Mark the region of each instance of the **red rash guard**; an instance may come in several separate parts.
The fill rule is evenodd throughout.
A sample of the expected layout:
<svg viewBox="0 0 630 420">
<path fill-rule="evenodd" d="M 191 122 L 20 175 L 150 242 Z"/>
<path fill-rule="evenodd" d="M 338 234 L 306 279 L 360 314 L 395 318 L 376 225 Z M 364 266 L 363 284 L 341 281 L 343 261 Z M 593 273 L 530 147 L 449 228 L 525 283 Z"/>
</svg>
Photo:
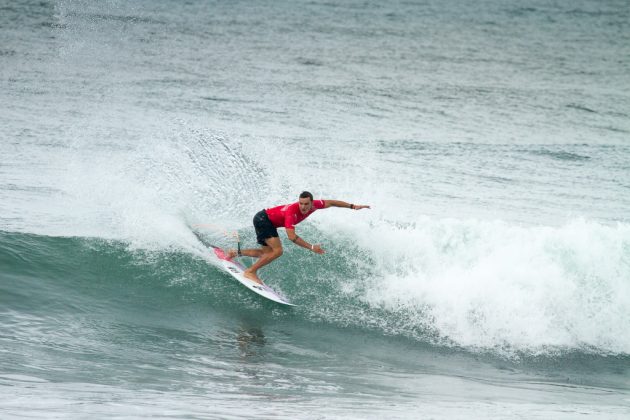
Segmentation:
<svg viewBox="0 0 630 420">
<path fill-rule="evenodd" d="M 312 200 L 313 205 L 310 211 L 305 215 L 300 212 L 299 205 L 299 201 L 291 204 L 283 205 L 271 208 L 265 210 L 272 224 L 277 228 L 294 229 L 296 225 L 305 219 L 318 209 L 322 209 L 326 206 L 324 200 Z"/>
</svg>

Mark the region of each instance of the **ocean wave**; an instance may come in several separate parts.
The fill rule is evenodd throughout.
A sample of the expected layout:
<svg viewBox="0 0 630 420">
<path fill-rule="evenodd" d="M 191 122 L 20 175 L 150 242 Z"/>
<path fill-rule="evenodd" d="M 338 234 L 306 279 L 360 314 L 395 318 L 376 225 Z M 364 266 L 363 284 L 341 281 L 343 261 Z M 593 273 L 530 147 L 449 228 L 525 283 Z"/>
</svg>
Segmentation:
<svg viewBox="0 0 630 420">
<path fill-rule="evenodd" d="M 528 355 L 550 355 L 575 351 L 603 355 L 630 355 L 630 339 L 626 333 L 630 326 L 630 224 L 606 225 L 578 218 L 558 227 L 516 225 L 500 221 L 463 220 L 422 218 L 407 224 L 386 220 L 349 224 L 340 216 L 326 223 L 315 223 L 304 230 L 305 236 L 326 238 L 326 256 L 314 256 L 288 244 L 282 258 L 260 272 L 268 283 L 299 305 L 293 312 L 279 311 L 273 305 L 250 293 L 209 263 L 205 249 L 184 226 L 178 237 L 179 244 L 160 249 L 141 249 L 137 243 L 85 238 L 54 238 L 12 233 L 2 233 L 1 258 L 9 273 L 31 270 L 43 278 L 71 273 L 77 278 L 67 287 L 101 287 L 104 281 L 114 281 L 118 286 L 110 288 L 112 303 L 131 290 L 142 295 L 145 287 L 163 291 L 154 297 L 156 305 L 164 305 L 173 296 L 193 296 L 206 300 L 215 310 L 234 310 L 238 305 L 244 311 L 264 311 L 268 316 L 295 317 L 297 322 L 322 323 L 339 327 L 374 331 L 379 334 L 406 337 L 429 344 L 511 356 Z M 245 227 L 240 233 L 247 246 L 251 232 Z M 228 240 L 218 236 L 219 245 L 229 246 Z"/>
</svg>

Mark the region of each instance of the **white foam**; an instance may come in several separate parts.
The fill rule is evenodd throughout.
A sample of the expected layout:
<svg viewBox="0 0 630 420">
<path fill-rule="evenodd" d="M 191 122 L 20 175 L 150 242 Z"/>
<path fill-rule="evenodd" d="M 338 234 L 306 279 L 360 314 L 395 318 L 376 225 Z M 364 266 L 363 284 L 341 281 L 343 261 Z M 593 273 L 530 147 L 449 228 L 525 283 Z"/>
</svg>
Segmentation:
<svg viewBox="0 0 630 420">
<path fill-rule="evenodd" d="M 382 219 L 374 224 L 361 223 L 361 232 L 340 221 L 337 227 L 355 239 L 359 248 L 370 250 L 375 266 L 375 278 L 354 280 L 367 282 L 364 294 L 359 297 L 373 307 L 383 308 L 394 316 L 412 316 L 399 333 L 409 333 L 416 326 L 435 330 L 441 338 L 461 346 L 522 351 L 535 353 L 561 349 L 587 349 L 607 353 L 630 353 L 630 247 L 630 225 L 620 223 L 610 226 L 582 219 L 575 219 L 560 227 L 522 226 L 499 221 L 436 219 L 420 217 L 412 223 L 404 225 Z"/>
</svg>

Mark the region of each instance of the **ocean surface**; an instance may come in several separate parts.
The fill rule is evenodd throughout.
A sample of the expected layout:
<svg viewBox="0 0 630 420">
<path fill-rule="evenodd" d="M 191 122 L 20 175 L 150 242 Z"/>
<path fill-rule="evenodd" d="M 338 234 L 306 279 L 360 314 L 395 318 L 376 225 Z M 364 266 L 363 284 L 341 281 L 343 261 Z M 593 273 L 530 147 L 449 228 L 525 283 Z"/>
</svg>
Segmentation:
<svg viewBox="0 0 630 420">
<path fill-rule="evenodd" d="M 227 418 L 630 419 L 630 7 L 627 0 L 577 1 L 408 1 L 0 0 L 0 418 Z M 260 209 L 294 201 L 304 189 L 318 197 L 372 205 L 370 210 L 329 209 L 317 212 L 297 227 L 299 235 L 327 250 L 322 257 L 292 244 L 281 231 L 285 255 L 260 272 L 262 278 L 298 306 L 289 309 L 265 300 L 239 285 L 207 259 L 208 251 L 193 233 L 193 227 L 212 243 L 232 248 L 236 231 L 245 247 L 256 245 L 251 219 Z"/>
</svg>

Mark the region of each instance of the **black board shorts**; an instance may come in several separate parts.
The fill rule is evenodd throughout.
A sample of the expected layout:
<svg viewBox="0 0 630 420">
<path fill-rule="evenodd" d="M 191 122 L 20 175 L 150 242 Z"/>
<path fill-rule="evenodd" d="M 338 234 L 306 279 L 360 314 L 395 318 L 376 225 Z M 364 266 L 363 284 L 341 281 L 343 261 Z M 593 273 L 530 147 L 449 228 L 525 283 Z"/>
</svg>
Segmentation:
<svg viewBox="0 0 630 420">
<path fill-rule="evenodd" d="M 257 243 L 267 247 L 266 240 L 273 237 L 279 237 L 278 232 L 276 228 L 272 223 L 269 218 L 265 210 L 262 210 L 256 214 L 253 219 L 253 222 L 257 237 Z"/>
</svg>

